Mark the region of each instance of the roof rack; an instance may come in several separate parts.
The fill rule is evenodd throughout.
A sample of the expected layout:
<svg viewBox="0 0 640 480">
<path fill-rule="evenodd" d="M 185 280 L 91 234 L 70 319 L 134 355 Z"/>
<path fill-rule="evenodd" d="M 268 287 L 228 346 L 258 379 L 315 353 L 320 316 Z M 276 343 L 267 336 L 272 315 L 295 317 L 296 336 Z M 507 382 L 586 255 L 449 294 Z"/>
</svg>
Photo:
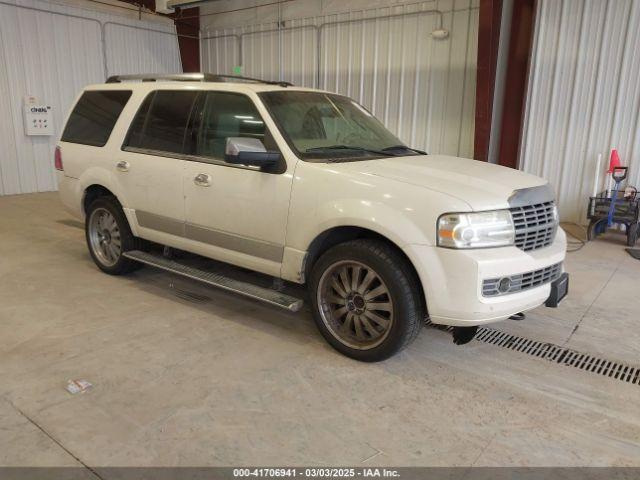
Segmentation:
<svg viewBox="0 0 640 480">
<path fill-rule="evenodd" d="M 216 80 L 207 80 L 210 81 L 222 82 L 226 81 L 235 82 L 235 81 L 242 82 L 255 83 L 259 83 L 282 86 L 284 87 L 293 86 L 293 84 L 289 82 L 285 81 L 271 80 L 266 80 L 250 77 L 239 76 L 219 74 L 205 74 L 210 75 Z"/>
<path fill-rule="evenodd" d="M 108 77 L 105 83 L 119 83 L 125 81 L 139 80 L 143 82 L 166 81 L 188 81 L 211 82 L 224 82 L 257 83 L 277 85 L 284 87 L 293 86 L 291 82 L 265 80 L 249 77 L 229 75 L 224 75 L 205 73 L 185 73 L 183 74 L 144 74 L 116 75 Z"/>
</svg>

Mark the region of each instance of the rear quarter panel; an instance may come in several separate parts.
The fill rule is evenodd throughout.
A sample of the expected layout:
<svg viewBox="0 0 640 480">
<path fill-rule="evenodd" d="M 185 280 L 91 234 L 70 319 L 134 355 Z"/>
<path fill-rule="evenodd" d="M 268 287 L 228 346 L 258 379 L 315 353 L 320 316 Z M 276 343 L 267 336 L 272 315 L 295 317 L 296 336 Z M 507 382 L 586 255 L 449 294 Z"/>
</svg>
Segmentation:
<svg viewBox="0 0 640 480">
<path fill-rule="evenodd" d="M 116 174 L 115 166 L 117 155 L 120 150 L 128 129 L 130 122 L 137 111 L 141 102 L 152 89 L 146 88 L 129 88 L 125 85 L 101 85 L 89 86 L 79 94 L 74 105 L 83 93 L 88 90 L 131 90 L 133 93 L 120 115 L 105 145 L 101 147 L 60 141 L 57 143 L 61 150 L 64 168 L 64 175 L 77 180 L 74 189 L 77 203 L 81 206 L 85 190 L 92 185 L 100 185 L 111 190 L 125 208 L 128 204 L 126 192 L 121 187 Z M 67 120 L 73 109 L 73 107 L 67 116 Z"/>
</svg>

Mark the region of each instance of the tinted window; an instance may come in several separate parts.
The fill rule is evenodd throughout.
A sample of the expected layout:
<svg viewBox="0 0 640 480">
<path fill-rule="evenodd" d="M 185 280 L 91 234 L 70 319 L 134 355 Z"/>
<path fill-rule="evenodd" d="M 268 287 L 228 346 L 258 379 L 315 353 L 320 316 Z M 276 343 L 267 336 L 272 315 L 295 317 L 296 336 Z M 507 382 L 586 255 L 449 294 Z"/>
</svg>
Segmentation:
<svg viewBox="0 0 640 480">
<path fill-rule="evenodd" d="M 138 111 L 130 127 L 128 135 L 127 145 L 134 147 L 141 147 L 144 127 L 147 113 L 155 95 L 155 91 L 147 96 Z"/>
<path fill-rule="evenodd" d="M 112 91 L 87 91 L 80 97 L 71 114 L 63 132 L 61 141 L 97 146 L 104 146 L 108 139 L 115 124 L 132 93 L 132 91 L 114 90 Z"/>
<path fill-rule="evenodd" d="M 197 92 L 191 91 L 156 91 L 145 100 L 132 124 L 127 144 L 128 146 L 172 153 L 182 153 L 186 129 L 194 101 L 197 96 Z"/>
<path fill-rule="evenodd" d="M 271 136 L 253 102 L 246 95 L 221 92 L 208 92 L 205 98 L 200 125 L 198 129 L 195 155 L 224 159 L 226 140 L 230 137 L 249 137 L 256 138 L 262 141 L 268 151 L 278 150 L 275 142 Z"/>
</svg>

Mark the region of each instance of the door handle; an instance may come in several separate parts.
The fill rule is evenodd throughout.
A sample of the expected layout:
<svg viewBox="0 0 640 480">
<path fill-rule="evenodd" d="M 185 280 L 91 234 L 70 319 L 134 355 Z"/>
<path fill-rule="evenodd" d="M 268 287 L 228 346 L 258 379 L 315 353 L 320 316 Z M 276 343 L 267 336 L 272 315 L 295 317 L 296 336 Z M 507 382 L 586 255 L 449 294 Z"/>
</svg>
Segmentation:
<svg viewBox="0 0 640 480">
<path fill-rule="evenodd" d="M 211 176 L 207 174 L 201 173 L 197 175 L 196 175 L 194 179 L 194 183 L 198 186 L 207 187 L 211 186 Z"/>
<path fill-rule="evenodd" d="M 121 161 L 117 162 L 116 166 L 117 170 L 122 171 L 120 172 L 125 172 L 129 171 L 130 166 L 129 162 L 122 160 L 124 161 Z"/>
</svg>

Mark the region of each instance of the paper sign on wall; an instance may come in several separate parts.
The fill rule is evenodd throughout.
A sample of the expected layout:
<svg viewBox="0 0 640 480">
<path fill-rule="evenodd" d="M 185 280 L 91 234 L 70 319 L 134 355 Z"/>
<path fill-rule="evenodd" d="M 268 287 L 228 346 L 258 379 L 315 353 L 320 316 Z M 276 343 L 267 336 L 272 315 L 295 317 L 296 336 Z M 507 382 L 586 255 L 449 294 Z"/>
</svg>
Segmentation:
<svg viewBox="0 0 640 480">
<path fill-rule="evenodd" d="M 53 135 L 53 120 L 51 107 L 38 102 L 36 98 L 31 96 L 26 96 L 24 103 L 24 120 L 25 134 L 29 136 L 44 136 Z"/>
</svg>

